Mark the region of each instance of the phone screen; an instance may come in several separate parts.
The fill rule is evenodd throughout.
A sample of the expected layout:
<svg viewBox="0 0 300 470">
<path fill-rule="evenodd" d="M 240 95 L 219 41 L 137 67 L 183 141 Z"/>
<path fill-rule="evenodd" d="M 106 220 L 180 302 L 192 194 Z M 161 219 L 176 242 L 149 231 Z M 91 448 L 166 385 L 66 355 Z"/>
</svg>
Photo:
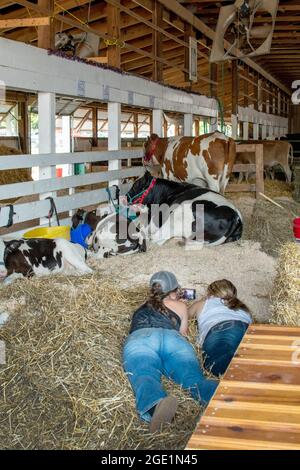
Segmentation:
<svg viewBox="0 0 300 470">
<path fill-rule="evenodd" d="M 183 293 L 182 298 L 186 300 L 195 300 L 196 298 L 196 290 L 194 289 L 185 288 L 184 290 L 183 288 Z"/>
</svg>

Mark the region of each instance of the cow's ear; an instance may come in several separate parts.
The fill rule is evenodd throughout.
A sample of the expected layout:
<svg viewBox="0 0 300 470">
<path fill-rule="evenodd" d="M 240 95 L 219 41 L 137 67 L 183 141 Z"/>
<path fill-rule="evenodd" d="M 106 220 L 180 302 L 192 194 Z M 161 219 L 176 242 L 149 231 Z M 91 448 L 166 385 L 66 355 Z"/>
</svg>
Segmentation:
<svg viewBox="0 0 300 470">
<path fill-rule="evenodd" d="M 11 240 L 7 241 L 4 241 L 7 250 L 8 250 L 12 252 L 17 250 L 23 243 L 23 240 Z"/>
<path fill-rule="evenodd" d="M 159 139 L 159 136 L 157 134 L 153 133 L 150 135 L 150 141 L 155 141 Z"/>
</svg>

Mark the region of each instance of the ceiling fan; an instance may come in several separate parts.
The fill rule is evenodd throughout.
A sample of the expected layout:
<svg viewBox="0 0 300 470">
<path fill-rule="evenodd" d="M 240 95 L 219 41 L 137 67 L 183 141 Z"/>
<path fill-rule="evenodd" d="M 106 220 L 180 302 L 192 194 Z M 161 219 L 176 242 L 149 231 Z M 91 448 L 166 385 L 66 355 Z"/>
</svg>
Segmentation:
<svg viewBox="0 0 300 470">
<path fill-rule="evenodd" d="M 55 40 L 55 49 L 64 52 L 69 55 L 78 57 L 82 58 L 86 58 L 98 56 L 99 46 L 99 37 L 92 33 L 84 33 L 72 34 L 63 32 L 61 33 L 56 33 Z"/>
<path fill-rule="evenodd" d="M 269 53 L 270 51 L 275 24 L 279 0 L 236 0 L 233 4 L 227 5 L 220 8 L 215 36 L 210 57 L 210 62 L 223 62 L 221 61 L 236 59 L 235 50 L 238 49 L 243 53 L 238 58 L 255 56 Z M 267 21 L 260 26 L 253 26 L 258 12 L 261 18 L 265 18 Z M 224 45 L 225 40 L 231 45 L 225 50 Z"/>
</svg>

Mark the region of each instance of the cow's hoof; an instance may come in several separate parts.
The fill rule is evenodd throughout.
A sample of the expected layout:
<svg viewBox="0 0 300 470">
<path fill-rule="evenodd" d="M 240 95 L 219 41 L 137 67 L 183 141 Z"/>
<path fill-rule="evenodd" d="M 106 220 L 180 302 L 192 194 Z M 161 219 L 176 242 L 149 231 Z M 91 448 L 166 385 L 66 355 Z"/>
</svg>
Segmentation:
<svg viewBox="0 0 300 470">
<path fill-rule="evenodd" d="M 143 240 L 142 244 L 140 245 L 139 246 L 139 252 L 145 252 L 147 251 L 147 247 L 146 240 Z"/>
</svg>

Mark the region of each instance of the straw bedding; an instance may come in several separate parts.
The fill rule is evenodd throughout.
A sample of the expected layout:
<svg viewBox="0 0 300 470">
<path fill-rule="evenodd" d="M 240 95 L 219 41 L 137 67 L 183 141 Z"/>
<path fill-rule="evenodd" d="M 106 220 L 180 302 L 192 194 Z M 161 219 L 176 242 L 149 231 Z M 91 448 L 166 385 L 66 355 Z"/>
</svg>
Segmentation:
<svg viewBox="0 0 300 470">
<path fill-rule="evenodd" d="M 178 387 L 168 383 L 167 388 L 179 398 L 179 410 L 174 423 L 155 435 L 149 434 L 147 426 L 136 415 L 134 397 L 121 365 L 122 344 L 129 327 L 129 322 L 133 309 L 144 301 L 147 288 L 142 286 L 137 289 L 122 290 L 118 288 L 119 280 L 104 279 L 100 272 L 90 277 L 60 277 L 23 280 L 0 291 L 1 305 L 11 314 L 9 322 L 0 329 L 0 338 L 6 342 L 8 364 L 0 366 L 0 448 L 30 449 L 183 449 L 200 415 L 200 406 Z M 195 341 L 197 327 L 193 324 L 191 340 Z"/>
<path fill-rule="evenodd" d="M 287 198 L 276 198 L 275 200 L 281 204 L 286 209 L 284 210 L 267 201 L 260 199 L 256 201 L 251 218 L 245 226 L 245 230 L 242 239 L 260 242 L 263 251 L 272 256 L 277 257 L 282 244 L 292 242 L 294 238 L 293 237 L 292 222 L 294 218 L 293 214 L 300 214 L 300 205 L 293 201 Z"/>
<path fill-rule="evenodd" d="M 289 183 L 284 181 L 266 179 L 264 183 L 264 191 L 266 195 L 272 198 L 277 197 L 292 197 L 292 193 L 293 189 L 292 184 Z"/>
<path fill-rule="evenodd" d="M 271 297 L 271 309 L 272 315 L 270 321 L 279 325 L 300 326 L 300 245 L 294 242 L 285 244 L 281 247 L 277 270 L 277 275 L 275 279 L 273 291 Z"/>
</svg>

